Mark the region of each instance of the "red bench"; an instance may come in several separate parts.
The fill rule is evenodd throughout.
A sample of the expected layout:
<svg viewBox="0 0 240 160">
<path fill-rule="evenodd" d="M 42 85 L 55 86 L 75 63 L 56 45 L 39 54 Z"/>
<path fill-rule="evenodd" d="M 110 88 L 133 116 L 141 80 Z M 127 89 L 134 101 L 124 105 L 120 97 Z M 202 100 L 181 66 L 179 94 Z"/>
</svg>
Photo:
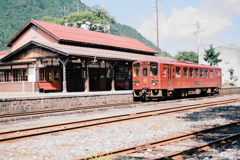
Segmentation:
<svg viewBox="0 0 240 160">
<path fill-rule="evenodd" d="M 44 91 L 42 92 L 49 91 L 55 91 L 60 89 L 56 87 L 55 87 L 53 83 L 45 82 L 41 83 L 38 83 L 39 92 Z"/>
</svg>

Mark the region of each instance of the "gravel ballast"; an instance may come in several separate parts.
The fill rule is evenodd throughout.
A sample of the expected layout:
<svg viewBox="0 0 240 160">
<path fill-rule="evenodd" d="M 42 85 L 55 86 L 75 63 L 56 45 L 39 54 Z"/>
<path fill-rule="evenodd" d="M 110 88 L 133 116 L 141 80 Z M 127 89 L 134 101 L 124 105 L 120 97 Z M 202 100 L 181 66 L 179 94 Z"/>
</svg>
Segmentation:
<svg viewBox="0 0 240 160">
<path fill-rule="evenodd" d="M 86 156 L 90 156 L 95 154 L 142 144 L 156 140 L 159 140 L 188 133 L 193 132 L 218 125 L 228 124 L 229 123 L 240 120 L 240 113 L 239 109 L 240 103 L 235 103 L 224 107 L 220 106 L 215 108 L 207 109 L 202 109 L 174 114 L 163 115 L 140 119 L 132 121 L 122 122 L 84 129 L 80 129 L 66 132 L 55 133 L 50 135 L 40 136 L 10 143 L 0 143 L 0 160 L 10 159 L 14 160 L 51 159 L 67 160 Z M 142 111 L 156 107 L 160 107 L 155 104 L 154 106 L 145 106 L 133 108 L 108 111 L 106 112 L 91 113 L 84 115 L 73 115 L 43 118 L 36 120 L 31 120 L 27 122 L 5 123 L 1 124 L 0 129 L 1 131 L 12 130 L 29 127 L 41 125 L 49 123 L 57 123 L 83 119 L 94 118 L 101 116 L 105 116 L 108 114 L 122 114 L 128 112 Z M 190 102 L 184 101 L 178 103 L 192 103 Z M 170 103 L 166 106 L 176 105 Z M 164 102 L 158 102 L 160 103 L 164 106 Z M 237 154 L 240 149 L 238 145 Z M 218 98 L 222 100 L 224 98 L 220 97 Z M 240 97 L 237 95 L 234 97 Z"/>
</svg>

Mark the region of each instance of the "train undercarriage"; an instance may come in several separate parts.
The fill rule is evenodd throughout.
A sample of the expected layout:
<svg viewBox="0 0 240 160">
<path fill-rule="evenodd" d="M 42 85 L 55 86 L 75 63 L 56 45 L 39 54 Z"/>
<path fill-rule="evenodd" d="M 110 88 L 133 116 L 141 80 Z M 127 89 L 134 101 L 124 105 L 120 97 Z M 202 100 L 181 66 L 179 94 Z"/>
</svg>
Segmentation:
<svg viewBox="0 0 240 160">
<path fill-rule="evenodd" d="M 202 95 L 202 96 L 206 95 L 210 95 L 219 94 L 221 88 L 215 87 L 211 88 L 196 88 L 178 89 L 170 90 L 154 89 L 150 89 L 134 90 L 133 97 L 134 97 L 134 101 L 143 100 L 161 100 L 165 99 L 182 98 L 186 97 L 189 95 Z"/>
</svg>

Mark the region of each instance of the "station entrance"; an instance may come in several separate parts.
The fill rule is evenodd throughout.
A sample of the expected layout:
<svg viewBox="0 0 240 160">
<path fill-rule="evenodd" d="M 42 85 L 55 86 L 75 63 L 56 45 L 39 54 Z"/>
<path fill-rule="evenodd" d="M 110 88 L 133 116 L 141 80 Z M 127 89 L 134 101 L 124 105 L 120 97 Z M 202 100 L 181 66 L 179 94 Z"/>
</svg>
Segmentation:
<svg viewBox="0 0 240 160">
<path fill-rule="evenodd" d="M 70 92 L 79 92 L 84 91 L 84 83 L 85 79 L 83 77 L 83 69 L 81 63 L 69 63 L 66 68 L 66 72 L 67 86 L 67 91 Z"/>
</svg>

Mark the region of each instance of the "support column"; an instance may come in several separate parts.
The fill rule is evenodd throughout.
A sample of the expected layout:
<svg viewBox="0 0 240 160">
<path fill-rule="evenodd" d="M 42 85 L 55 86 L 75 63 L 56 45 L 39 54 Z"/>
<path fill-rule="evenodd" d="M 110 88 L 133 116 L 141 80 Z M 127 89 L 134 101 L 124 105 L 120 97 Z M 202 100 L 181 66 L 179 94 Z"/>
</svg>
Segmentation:
<svg viewBox="0 0 240 160">
<path fill-rule="evenodd" d="M 114 74 L 114 70 L 112 68 L 112 73 L 111 78 L 112 82 L 111 80 L 111 91 L 115 91 L 115 85 Z"/>
<path fill-rule="evenodd" d="M 34 81 L 37 85 L 38 86 L 39 78 L 39 67 L 40 61 L 41 60 L 37 59 L 35 69 L 35 80 Z M 34 85 L 34 91 L 40 92 L 39 91 L 38 87 L 37 86 L 37 90 L 36 87 L 35 89 L 36 85 Z"/>
<path fill-rule="evenodd" d="M 89 68 L 87 64 L 87 61 L 85 64 L 85 69 L 86 67 L 85 72 L 85 91 L 84 92 L 88 93 L 89 91 Z"/>
<path fill-rule="evenodd" d="M 61 63 L 63 66 L 63 83 L 62 81 L 63 91 L 62 92 L 66 93 L 67 92 L 66 77 L 66 66 L 68 62 L 69 58 L 65 59 L 62 59 L 58 58 Z"/>
<path fill-rule="evenodd" d="M 111 64 L 110 63 L 111 67 L 111 72 L 112 70 L 111 75 L 111 91 L 115 91 L 115 79 L 114 74 L 115 76 L 114 69 L 115 65 L 119 62 L 117 60 L 113 65 Z"/>
</svg>

